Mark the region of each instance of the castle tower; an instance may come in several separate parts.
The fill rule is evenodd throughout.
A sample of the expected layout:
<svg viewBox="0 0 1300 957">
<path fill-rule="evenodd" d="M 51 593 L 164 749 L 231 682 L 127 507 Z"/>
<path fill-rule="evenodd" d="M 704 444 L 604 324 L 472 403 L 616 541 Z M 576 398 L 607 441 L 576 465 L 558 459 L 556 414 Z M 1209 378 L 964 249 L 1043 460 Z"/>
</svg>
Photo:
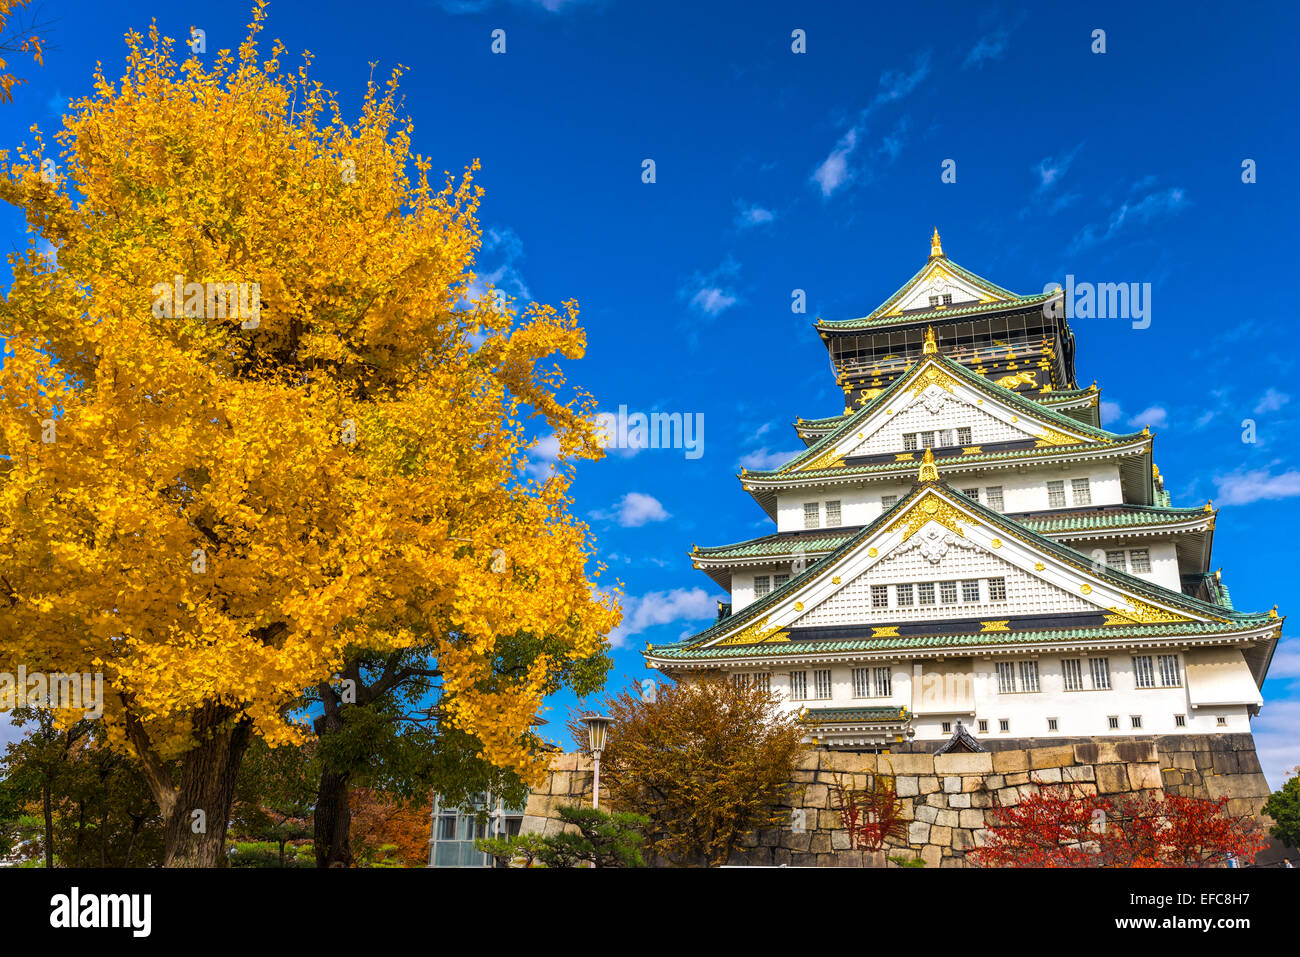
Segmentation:
<svg viewBox="0 0 1300 957">
<path fill-rule="evenodd" d="M 1120 434 L 1100 428 L 1098 388 L 1077 388 L 1073 335 L 1053 293 L 1020 297 L 948 260 L 936 228 L 927 261 L 908 282 L 865 318 L 816 323 L 847 401 L 843 414 L 795 424 L 807 449 L 777 469 L 741 472 L 740 485 L 777 524 L 777 532 L 737 544 L 693 548 L 691 561 L 732 596 L 712 627 L 677 643 L 646 646 L 646 663 L 680 679 L 719 669 L 741 682 L 759 682 L 777 691 L 788 708 L 804 712 L 811 739 L 826 747 L 859 750 L 938 748 L 960 728 L 986 749 L 1141 735 L 1247 735 L 1282 622 L 1275 612 L 1237 612 L 1210 560 L 1216 514 L 1212 507 L 1173 508 L 1154 460 L 1150 430 Z"/>
</svg>

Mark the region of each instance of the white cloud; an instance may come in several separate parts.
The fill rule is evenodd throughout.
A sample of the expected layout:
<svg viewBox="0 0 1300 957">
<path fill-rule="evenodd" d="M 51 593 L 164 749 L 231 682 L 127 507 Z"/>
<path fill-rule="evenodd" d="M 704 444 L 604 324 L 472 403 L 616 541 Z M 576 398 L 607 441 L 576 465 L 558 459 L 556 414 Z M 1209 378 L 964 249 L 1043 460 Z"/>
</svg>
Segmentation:
<svg viewBox="0 0 1300 957">
<path fill-rule="evenodd" d="M 1261 500 L 1274 500 L 1300 496 L 1300 471 L 1290 470 L 1274 475 L 1266 469 L 1244 470 L 1239 469 L 1229 474 L 1215 477 L 1218 493 L 1215 497 L 1221 505 L 1242 505 Z"/>
<path fill-rule="evenodd" d="M 853 177 L 848 165 L 848 159 L 857 145 L 858 133 L 856 129 L 850 129 L 826 158 L 813 173 L 811 178 L 820 187 L 823 197 L 828 197 Z"/>
<path fill-rule="evenodd" d="M 1156 428 L 1164 428 L 1168 422 L 1168 414 L 1165 408 L 1158 406 L 1149 406 L 1127 420 L 1130 427 L 1139 428 L 1149 425 Z"/>
<path fill-rule="evenodd" d="M 1102 400 L 1100 406 L 1101 424 L 1105 426 L 1115 422 L 1122 418 L 1122 411 L 1119 403 Z"/>
<path fill-rule="evenodd" d="M 1104 230 L 1096 224 L 1088 224 L 1076 234 L 1069 247 L 1069 252 L 1076 252 L 1105 242 L 1120 232 L 1130 222 L 1145 224 L 1158 217 L 1175 214 L 1190 204 L 1183 190 L 1177 187 L 1149 194 L 1136 203 L 1124 203 L 1112 213 Z"/>
<path fill-rule="evenodd" d="M 732 306 L 738 301 L 736 296 L 718 287 L 709 287 L 697 291 L 691 300 L 692 305 L 711 316 L 719 314 Z"/>
<path fill-rule="evenodd" d="M 637 635 L 652 627 L 677 621 L 715 619 L 717 612 L 717 597 L 709 595 L 703 588 L 679 589 L 651 592 L 639 597 L 629 596 L 624 599 L 624 617 L 622 623 L 610 634 L 610 643 L 615 647 L 624 647 L 630 637 Z"/>
<path fill-rule="evenodd" d="M 593 512 L 594 516 L 600 518 L 614 518 L 623 527 L 629 528 L 642 526 L 648 523 L 666 520 L 670 516 L 657 499 L 650 495 L 637 492 L 629 492 L 620 500 L 612 511 Z"/>
<path fill-rule="evenodd" d="M 781 451 L 771 451 L 765 446 L 759 449 L 749 453 L 740 459 L 739 464 L 746 469 L 766 470 L 775 468 L 794 458 L 803 450 Z"/>
<path fill-rule="evenodd" d="M 496 289 L 523 302 L 531 300 L 531 293 L 517 265 L 524 257 L 522 240 L 511 228 L 493 227 L 484 232 L 480 249 L 476 257 L 477 269 L 474 282 L 467 288 L 463 302 L 479 299 L 491 289 Z M 486 268 L 488 263 L 496 263 L 495 269 Z"/>
<path fill-rule="evenodd" d="M 1278 410 L 1289 401 L 1290 395 L 1278 392 L 1275 388 L 1270 387 L 1259 401 L 1254 410 L 1256 414 L 1264 413 Z"/>
<path fill-rule="evenodd" d="M 774 222 L 775 214 L 770 210 L 754 204 L 748 204 L 736 200 L 737 214 L 735 221 L 736 226 L 741 229 L 754 227 Z"/>
<path fill-rule="evenodd" d="M 716 269 L 707 274 L 697 273 L 688 284 L 679 290 L 679 295 L 688 301 L 692 307 L 711 317 L 715 317 L 741 300 L 728 281 L 738 276 L 740 265 L 729 256 Z"/>
<path fill-rule="evenodd" d="M 530 460 L 525 470 L 535 478 L 544 481 L 555 474 L 555 466 L 559 459 L 560 445 L 557 437 L 553 433 L 538 439 L 535 446 L 529 451 Z"/>
<path fill-rule="evenodd" d="M 981 67 L 985 61 L 1001 59 L 1007 48 L 1012 27 L 1001 28 L 980 38 L 968 53 L 963 62 L 963 69 L 968 69 L 972 67 Z"/>
</svg>

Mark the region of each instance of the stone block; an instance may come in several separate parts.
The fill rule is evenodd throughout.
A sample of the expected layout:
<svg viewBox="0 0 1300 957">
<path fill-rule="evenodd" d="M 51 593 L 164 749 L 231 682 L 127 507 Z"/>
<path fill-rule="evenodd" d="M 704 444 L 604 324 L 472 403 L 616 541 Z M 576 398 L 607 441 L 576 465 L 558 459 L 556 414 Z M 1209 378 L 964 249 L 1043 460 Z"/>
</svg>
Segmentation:
<svg viewBox="0 0 1300 957">
<path fill-rule="evenodd" d="M 958 776 L 944 776 L 942 783 L 943 791 L 948 794 L 957 793 L 961 792 L 961 778 Z"/>
<path fill-rule="evenodd" d="M 992 763 L 994 773 L 1001 773 L 1025 771 L 1029 769 L 1029 760 L 1027 752 L 1022 750 L 992 751 Z"/>
<path fill-rule="evenodd" d="M 1074 754 L 1075 762 L 1079 764 L 1093 764 L 1097 763 L 1099 754 L 1099 748 L 1097 742 L 1085 742 L 1074 745 Z"/>
<path fill-rule="evenodd" d="M 1063 780 L 1072 782 L 1095 781 L 1095 772 L 1093 767 L 1089 765 L 1078 765 L 1061 769 Z"/>
<path fill-rule="evenodd" d="M 926 796 L 925 803 L 931 806 L 939 808 L 943 808 L 947 806 L 947 796 L 941 792 L 936 792 Z"/>
<path fill-rule="evenodd" d="M 1095 762 L 1089 762 L 1098 765 L 1103 764 L 1121 763 L 1121 762 L 1116 741 L 1098 741 L 1096 745 L 1098 753 Z"/>
<path fill-rule="evenodd" d="M 930 829 L 929 843 L 942 846 L 950 846 L 952 837 L 953 829 L 949 827 L 935 826 Z"/>
<path fill-rule="evenodd" d="M 812 834 L 809 832 L 798 834 L 788 831 L 783 832 L 780 841 L 780 847 L 793 851 L 807 851 L 811 844 Z"/>
<path fill-rule="evenodd" d="M 895 782 L 898 796 L 903 797 L 911 797 L 920 794 L 919 781 L 917 776 L 909 775 L 896 777 Z"/>
<path fill-rule="evenodd" d="M 952 847 L 956 850 L 963 851 L 974 847 L 973 830 L 966 828 L 952 829 Z"/>
<path fill-rule="evenodd" d="M 836 830 L 831 832 L 830 836 L 832 849 L 838 851 L 850 849 L 850 839 L 847 830 Z"/>
<path fill-rule="evenodd" d="M 818 831 L 812 835 L 809 850 L 814 853 L 823 854 L 830 853 L 832 849 L 831 834 L 826 831 Z"/>
<path fill-rule="evenodd" d="M 1053 747 L 1035 748 L 1029 751 L 1030 768 L 1035 770 L 1062 767 L 1074 764 L 1074 750 L 1071 745 Z"/>
<path fill-rule="evenodd" d="M 800 752 L 796 758 L 794 767 L 798 770 L 806 770 L 815 771 L 819 769 L 821 752 L 815 749 L 808 749 Z"/>
<path fill-rule="evenodd" d="M 1095 767 L 1097 788 L 1100 793 L 1105 794 L 1119 793 L 1127 790 L 1129 786 L 1125 766 L 1121 764 L 1102 764 Z"/>
<path fill-rule="evenodd" d="M 995 791 L 1005 786 L 1005 776 L 1000 774 L 994 774 L 984 777 L 984 789 L 990 791 Z"/>
<path fill-rule="evenodd" d="M 1158 763 L 1147 763 L 1129 764 L 1127 771 L 1130 786 L 1133 790 L 1156 789 L 1162 787 L 1162 779 Z"/>
<path fill-rule="evenodd" d="M 937 819 L 939 813 L 939 809 L 926 805 L 916 808 L 915 819 L 929 823 L 934 823 Z"/>
<path fill-rule="evenodd" d="M 910 844 L 923 844 L 927 843 L 931 829 L 931 824 L 918 820 L 911 823 L 908 829 L 908 839 Z"/>
<path fill-rule="evenodd" d="M 793 852 L 790 864 L 791 867 L 814 867 L 818 866 L 818 855 L 808 852 Z"/>
<path fill-rule="evenodd" d="M 1232 752 L 1215 752 L 1212 757 L 1212 769 L 1215 774 L 1235 774 L 1239 772 L 1240 768 L 1237 754 Z"/>
<path fill-rule="evenodd" d="M 973 796 L 967 792 L 960 794 L 953 794 L 949 796 L 949 807 L 957 809 L 968 808 L 972 806 L 971 800 Z"/>
<path fill-rule="evenodd" d="M 877 756 L 873 754 L 832 753 L 832 765 L 834 769 L 842 773 L 851 774 L 875 773 L 877 769 Z"/>
<path fill-rule="evenodd" d="M 1050 768 L 1035 770 L 1030 773 L 1030 778 L 1031 782 L 1039 784 L 1059 784 L 1062 780 L 1062 767 L 1052 767 Z"/>
<path fill-rule="evenodd" d="M 803 805 L 808 808 L 824 808 L 830 806 L 830 790 L 827 785 L 815 783 L 806 786 L 803 796 Z"/>
<path fill-rule="evenodd" d="M 952 753 L 934 756 L 935 774 L 946 775 L 984 774 L 993 772 L 993 753 Z"/>
<path fill-rule="evenodd" d="M 949 827 L 954 827 L 959 826 L 959 814 L 964 812 L 943 809 L 938 811 L 936 818 L 936 824 L 940 826 Z"/>
<path fill-rule="evenodd" d="M 922 848 L 921 855 L 922 859 L 926 862 L 926 867 L 938 867 L 942 858 L 941 850 L 937 845 L 929 844 Z"/>
<path fill-rule="evenodd" d="M 892 773 L 899 775 L 931 775 L 935 774 L 933 755 L 922 753 L 914 754 L 894 754 L 880 759 L 879 766 L 882 773 Z"/>
<path fill-rule="evenodd" d="M 1153 763 L 1158 762 L 1158 758 L 1154 740 L 1130 740 L 1116 742 L 1116 749 L 1121 762 L 1131 764 Z"/>
<path fill-rule="evenodd" d="M 962 792 L 969 793 L 986 790 L 985 780 L 983 776 L 964 776 L 962 779 Z"/>
<path fill-rule="evenodd" d="M 919 790 L 920 794 L 929 794 L 937 792 L 940 787 L 939 778 L 934 776 L 925 776 L 918 778 Z"/>
<path fill-rule="evenodd" d="M 959 816 L 959 826 L 963 828 L 974 829 L 984 828 L 985 823 L 984 814 L 981 810 L 975 809 L 961 810 Z"/>
<path fill-rule="evenodd" d="M 1028 772 L 1019 772 L 1005 775 L 1005 785 L 1008 787 L 1015 787 L 1029 783 L 1030 779 Z"/>
<path fill-rule="evenodd" d="M 989 792 L 978 792 L 970 795 L 971 807 L 980 808 L 990 808 L 993 804 L 993 795 Z"/>
<path fill-rule="evenodd" d="M 1006 787 L 996 792 L 997 803 L 1003 806 L 1018 804 L 1020 799 L 1019 791 L 1017 787 Z"/>
<path fill-rule="evenodd" d="M 774 867 L 789 866 L 793 856 L 791 850 L 781 847 L 772 849 L 772 863 Z"/>
</svg>

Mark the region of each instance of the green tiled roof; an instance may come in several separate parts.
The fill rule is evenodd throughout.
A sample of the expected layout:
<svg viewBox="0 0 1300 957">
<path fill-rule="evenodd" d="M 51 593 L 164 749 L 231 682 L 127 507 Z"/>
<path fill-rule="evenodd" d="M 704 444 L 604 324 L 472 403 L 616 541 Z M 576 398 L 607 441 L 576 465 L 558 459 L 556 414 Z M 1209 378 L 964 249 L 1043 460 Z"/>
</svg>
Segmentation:
<svg viewBox="0 0 1300 957">
<path fill-rule="evenodd" d="M 988 394 L 1024 411 L 1028 415 L 1056 424 L 1073 432 L 1112 442 L 1133 441 L 1144 433 L 1118 434 L 1080 422 L 1064 413 L 1040 404 L 1014 391 L 1002 387 L 945 355 L 924 356 L 923 361 L 933 358 L 947 371 Z M 776 469 L 747 471 L 743 475 L 760 479 L 791 473 L 802 463 L 810 461 L 832 448 L 849 432 L 883 405 L 888 405 L 914 370 L 919 364 L 893 380 L 879 395 L 841 421 L 837 428 Z M 1058 452 L 1070 446 L 1047 446 L 1042 448 L 954 457 L 938 460 L 970 462 L 997 461 L 1037 454 Z M 831 473 L 847 475 L 899 470 L 899 465 L 915 468 L 914 463 L 892 463 L 845 467 L 799 472 L 801 477 Z"/>
<path fill-rule="evenodd" d="M 1203 508 L 1160 508 L 1141 506 L 1129 506 L 1113 512 L 1069 512 L 1058 514 L 1047 513 L 1016 518 L 1019 524 L 1040 534 L 1156 526 L 1175 524 L 1199 517 L 1208 517 Z M 790 554 L 796 546 L 807 552 L 830 552 L 858 531 L 860 525 L 796 535 L 775 534 L 727 545 L 697 547 L 692 554 L 708 558 L 757 558 Z"/>
<path fill-rule="evenodd" d="M 853 707 L 848 708 L 806 708 L 803 719 L 809 722 L 834 723 L 875 723 L 887 721 L 901 721 L 906 719 L 906 709 L 899 707 Z"/>
<path fill-rule="evenodd" d="M 828 331 L 845 331 L 916 322 L 933 322 L 954 317 L 962 317 L 985 312 L 992 312 L 1040 304 L 1052 298 L 1056 293 L 1050 292 L 1021 297 L 1008 293 L 1011 298 L 966 306 L 955 306 L 896 315 L 873 317 L 869 316 L 845 320 L 818 320 L 816 328 Z"/>
<path fill-rule="evenodd" d="M 1268 619 L 1266 614 L 1254 616 L 1257 621 L 1199 622 L 1111 626 L 1026 632 L 980 633 L 870 638 L 809 642 L 768 643 L 700 648 L 692 641 L 654 646 L 647 652 L 655 658 L 681 660 L 740 658 L 757 655 L 774 656 L 933 648 L 996 646 L 1010 644 L 1082 641 L 1116 638 L 1156 638 L 1195 634 L 1211 634 L 1233 632 Z"/>
<path fill-rule="evenodd" d="M 657 655 L 669 649 L 687 649 L 732 632 L 757 619 L 788 596 L 819 576 L 827 565 L 834 563 L 896 516 L 904 513 L 915 498 L 929 488 L 939 488 L 952 500 L 979 517 L 987 524 L 1023 538 L 1036 548 L 1138 596 L 1206 617 L 1226 619 L 1227 631 L 1258 625 L 1270 618 L 1269 613 L 1249 614 L 1230 610 L 1163 587 L 1127 573 L 1092 563 L 1080 552 L 1052 540 L 964 495 L 944 482 L 916 484 L 908 494 L 872 522 L 853 533 L 829 554 L 811 563 L 808 568 L 734 614 L 718 621 L 703 631 L 680 642 L 647 648 L 647 654 Z M 946 637 L 921 636 L 876 641 L 932 642 Z M 758 644 L 737 646 L 743 654 L 776 646 Z M 1125 626 L 1108 626 L 1106 634 L 1125 635 Z M 1002 642 L 1016 642 L 1025 633 L 1010 633 Z M 997 644 L 998 639 L 982 634 L 971 638 Z M 817 648 L 829 651 L 833 643 L 818 643 Z M 1208 623 L 1193 623 L 1192 628 L 1211 627 Z M 910 647 L 905 645 L 886 644 L 878 647 Z M 702 658 L 716 652 L 711 648 Z M 1154 625 L 1145 627 L 1162 628 L 1167 626 Z M 1063 632 L 1045 632 L 1047 636 Z"/>
<path fill-rule="evenodd" d="M 1094 392 L 1093 387 L 1088 388 L 1055 390 L 1049 393 L 1018 393 L 1023 397 L 1039 404 L 1048 405 L 1063 403 L 1080 398 Z M 815 419 L 800 419 L 794 424 L 797 429 L 817 430 L 831 428 L 836 426 L 855 413 L 847 412 L 837 415 Z"/>
</svg>

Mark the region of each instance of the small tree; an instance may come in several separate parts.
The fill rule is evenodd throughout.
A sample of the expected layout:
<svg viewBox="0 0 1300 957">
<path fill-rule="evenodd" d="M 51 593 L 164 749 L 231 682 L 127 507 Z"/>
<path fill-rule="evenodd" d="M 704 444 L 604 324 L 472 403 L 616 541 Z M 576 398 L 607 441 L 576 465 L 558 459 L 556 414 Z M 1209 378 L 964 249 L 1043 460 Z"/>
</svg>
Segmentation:
<svg viewBox="0 0 1300 957">
<path fill-rule="evenodd" d="M 481 838 L 475 841 L 477 849 L 495 858 L 501 866 L 510 866 L 515 859 L 522 859 L 524 867 L 532 867 L 547 846 L 546 839 L 539 834 L 530 832 L 507 837 Z"/>
<path fill-rule="evenodd" d="M 660 688 L 651 702 L 626 690 L 604 704 L 613 721 L 602 758 L 602 778 L 614 809 L 639 813 L 648 818 L 646 849 L 675 864 L 716 866 L 726 862 L 745 837 L 759 828 L 779 825 L 786 815 L 777 805 L 791 789 L 792 775 L 804 733 L 795 715 L 782 712 L 778 696 L 755 684 L 741 686 L 716 675 Z M 575 740 L 585 747 L 587 729 L 576 715 L 568 724 Z"/>
<path fill-rule="evenodd" d="M 992 809 L 986 844 L 965 855 L 976 866 L 1027 867 L 1194 867 L 1221 866 L 1234 859 L 1248 864 L 1265 845 L 1258 828 L 1250 817 L 1223 814 L 1227 799 L 1209 800 L 1152 792 L 1107 797 L 1075 794 L 1063 788 L 1046 788 L 1015 805 Z"/>
<path fill-rule="evenodd" d="M 645 867 L 639 848 L 645 840 L 641 831 L 649 822 L 645 816 L 631 813 L 617 813 L 609 814 L 593 808 L 566 805 L 557 809 L 562 820 L 578 829 L 577 833 L 565 832 L 544 838 L 537 857 L 549 867 L 575 867 L 586 861 L 596 867 Z"/>
<path fill-rule="evenodd" d="M 1300 766 L 1292 771 L 1293 776 L 1283 783 L 1282 788 L 1272 794 L 1263 807 L 1262 811 L 1276 822 L 1269 830 L 1272 836 L 1290 847 L 1300 846 Z"/>
<path fill-rule="evenodd" d="M 836 774 L 833 779 L 832 789 L 836 797 L 843 824 L 848 833 L 851 848 L 869 851 L 879 851 L 889 839 L 902 840 L 906 834 L 906 824 L 903 817 L 903 802 L 898 796 L 895 778 L 892 774 L 870 773 L 864 787 L 855 787 L 851 775 L 847 786 L 841 776 Z"/>
</svg>

